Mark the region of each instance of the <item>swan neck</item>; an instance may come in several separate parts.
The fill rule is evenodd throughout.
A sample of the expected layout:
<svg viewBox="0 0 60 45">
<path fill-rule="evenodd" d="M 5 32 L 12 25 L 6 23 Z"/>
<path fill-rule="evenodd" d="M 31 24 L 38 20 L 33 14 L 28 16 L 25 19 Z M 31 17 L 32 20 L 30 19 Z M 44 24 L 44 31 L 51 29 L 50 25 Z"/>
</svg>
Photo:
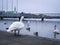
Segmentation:
<svg viewBox="0 0 60 45">
<path fill-rule="evenodd" d="M 22 22 L 24 18 L 24 16 L 21 16 L 20 22 Z"/>
</svg>

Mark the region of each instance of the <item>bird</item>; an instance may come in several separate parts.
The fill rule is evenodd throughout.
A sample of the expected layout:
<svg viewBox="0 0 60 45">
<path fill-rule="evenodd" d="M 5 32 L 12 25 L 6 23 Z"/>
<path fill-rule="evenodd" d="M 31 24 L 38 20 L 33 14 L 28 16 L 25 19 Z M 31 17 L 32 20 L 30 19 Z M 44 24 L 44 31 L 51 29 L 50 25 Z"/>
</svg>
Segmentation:
<svg viewBox="0 0 60 45">
<path fill-rule="evenodd" d="M 26 31 L 27 29 L 30 33 L 30 24 L 29 20 L 26 28 Z"/>
<path fill-rule="evenodd" d="M 20 30 L 24 27 L 23 18 L 24 20 L 24 16 L 21 16 L 21 17 L 20 21 L 13 22 L 9 27 L 10 28 L 6 31 L 9 32 L 14 32 L 15 36 L 16 34 L 17 36 L 16 31 L 18 31 L 18 36 L 20 32 Z"/>
<path fill-rule="evenodd" d="M 55 34 L 59 34 L 59 30 L 56 28 L 56 24 L 54 27 L 54 31 L 53 31 Z"/>
</svg>

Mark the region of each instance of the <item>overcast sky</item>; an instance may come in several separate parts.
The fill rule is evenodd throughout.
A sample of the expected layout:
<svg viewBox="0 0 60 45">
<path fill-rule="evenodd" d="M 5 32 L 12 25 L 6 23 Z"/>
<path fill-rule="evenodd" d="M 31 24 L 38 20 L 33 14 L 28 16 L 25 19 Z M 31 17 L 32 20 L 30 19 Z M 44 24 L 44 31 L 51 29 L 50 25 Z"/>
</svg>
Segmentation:
<svg viewBox="0 0 60 45">
<path fill-rule="evenodd" d="M 28 12 L 28 13 L 60 13 L 60 0 L 18 0 L 18 7 L 17 7 L 17 0 L 13 0 L 13 5 L 12 5 L 12 0 L 3 0 L 3 6 L 2 6 L 2 0 L 0 0 L 0 10 L 2 10 L 2 7 L 3 7 L 3 10 L 7 11 L 8 10 L 8 11 L 11 11 L 14 7 L 16 7 L 16 9 L 18 9 L 18 12 Z M 7 1 L 8 3 L 6 3 Z M 13 7 L 12 7 L 13 6 Z"/>
</svg>

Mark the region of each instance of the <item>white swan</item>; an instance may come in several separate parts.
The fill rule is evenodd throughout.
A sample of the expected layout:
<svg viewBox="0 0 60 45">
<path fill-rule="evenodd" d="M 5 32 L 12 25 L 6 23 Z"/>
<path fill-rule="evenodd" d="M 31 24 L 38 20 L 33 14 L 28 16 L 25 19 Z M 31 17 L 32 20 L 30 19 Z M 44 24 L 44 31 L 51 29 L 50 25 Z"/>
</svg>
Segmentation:
<svg viewBox="0 0 60 45">
<path fill-rule="evenodd" d="M 24 26 L 24 23 L 22 21 L 24 18 L 24 16 L 22 16 L 20 20 L 20 21 L 17 21 L 12 23 L 7 31 L 8 32 L 12 32 L 13 30 L 15 35 L 16 35 L 16 31 L 18 31 L 18 36 L 20 31 Z"/>
<path fill-rule="evenodd" d="M 55 34 L 59 34 L 59 30 L 56 28 L 56 24 L 54 27 L 54 31 L 53 31 Z"/>
</svg>

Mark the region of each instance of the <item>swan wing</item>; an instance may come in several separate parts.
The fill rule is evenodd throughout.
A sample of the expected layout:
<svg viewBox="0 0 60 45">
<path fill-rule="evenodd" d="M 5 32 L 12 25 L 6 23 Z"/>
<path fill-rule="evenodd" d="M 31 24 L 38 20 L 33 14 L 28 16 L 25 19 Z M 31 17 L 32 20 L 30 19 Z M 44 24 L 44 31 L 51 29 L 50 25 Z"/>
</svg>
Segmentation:
<svg viewBox="0 0 60 45">
<path fill-rule="evenodd" d="M 24 27 L 24 24 L 20 22 L 15 22 L 11 24 L 9 28 L 9 30 L 20 29 Z"/>
</svg>

